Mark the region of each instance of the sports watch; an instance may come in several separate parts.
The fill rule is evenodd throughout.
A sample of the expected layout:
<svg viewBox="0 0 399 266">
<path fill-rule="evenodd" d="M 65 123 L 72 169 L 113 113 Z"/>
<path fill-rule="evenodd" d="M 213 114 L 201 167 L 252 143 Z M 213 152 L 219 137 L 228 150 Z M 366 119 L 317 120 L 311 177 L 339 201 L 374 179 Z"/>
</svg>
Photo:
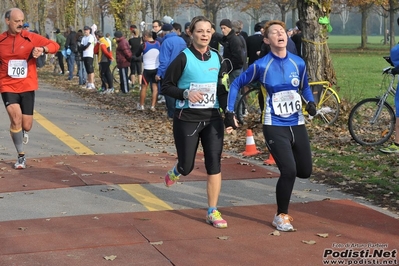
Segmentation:
<svg viewBox="0 0 399 266">
<path fill-rule="evenodd" d="M 186 90 L 185 89 L 183 93 L 183 97 L 186 101 L 188 99 L 189 95 L 189 90 L 187 89 Z"/>
</svg>

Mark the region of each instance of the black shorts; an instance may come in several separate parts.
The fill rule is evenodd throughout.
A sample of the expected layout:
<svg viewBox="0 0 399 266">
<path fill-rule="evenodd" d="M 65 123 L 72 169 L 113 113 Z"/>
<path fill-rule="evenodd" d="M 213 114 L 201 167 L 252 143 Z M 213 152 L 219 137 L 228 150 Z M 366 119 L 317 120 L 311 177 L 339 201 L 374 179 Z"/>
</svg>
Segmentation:
<svg viewBox="0 0 399 266">
<path fill-rule="evenodd" d="M 1 94 L 5 107 L 6 107 L 12 104 L 19 104 L 23 115 L 33 115 L 34 108 L 35 92 L 36 91 L 28 91 L 30 92 L 16 93 L 6 92 Z"/>
<path fill-rule="evenodd" d="M 84 64 L 87 74 L 91 74 L 94 73 L 93 58 L 91 57 L 83 57 Z"/>
<path fill-rule="evenodd" d="M 130 69 L 130 75 L 141 75 L 142 73 L 142 62 L 140 61 L 136 61 L 132 60 L 131 62 Z"/>
<path fill-rule="evenodd" d="M 146 69 L 144 69 L 143 73 L 142 84 L 144 85 L 148 85 L 150 83 L 157 83 L 155 77 L 157 73 L 157 69 L 150 70 Z"/>
</svg>

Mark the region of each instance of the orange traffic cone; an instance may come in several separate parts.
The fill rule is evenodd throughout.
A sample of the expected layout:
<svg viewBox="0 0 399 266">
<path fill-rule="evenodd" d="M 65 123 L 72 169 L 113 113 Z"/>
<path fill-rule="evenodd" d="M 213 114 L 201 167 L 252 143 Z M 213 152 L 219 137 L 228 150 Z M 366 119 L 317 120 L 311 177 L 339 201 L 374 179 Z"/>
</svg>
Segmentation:
<svg viewBox="0 0 399 266">
<path fill-rule="evenodd" d="M 253 136 L 252 131 L 251 129 L 247 129 L 246 144 L 246 149 L 242 154 L 245 156 L 250 156 L 255 155 L 260 153 L 261 152 L 257 150 L 254 140 Z"/>
<path fill-rule="evenodd" d="M 269 154 L 269 158 L 264 161 L 264 164 L 268 165 L 272 165 L 276 164 L 276 163 L 272 155 L 273 154 Z"/>
</svg>

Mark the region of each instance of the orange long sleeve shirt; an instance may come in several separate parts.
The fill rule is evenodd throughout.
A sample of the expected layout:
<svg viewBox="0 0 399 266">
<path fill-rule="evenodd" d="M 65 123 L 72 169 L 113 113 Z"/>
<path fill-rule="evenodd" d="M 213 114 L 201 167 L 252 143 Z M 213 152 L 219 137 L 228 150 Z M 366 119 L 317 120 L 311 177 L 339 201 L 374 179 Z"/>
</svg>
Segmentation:
<svg viewBox="0 0 399 266">
<path fill-rule="evenodd" d="M 12 35 L 7 31 L 0 35 L 0 93 L 6 92 L 19 93 L 37 90 L 38 88 L 38 80 L 36 66 L 36 59 L 32 57 L 32 50 L 36 47 L 46 46 L 48 50 L 48 53 L 56 53 L 60 46 L 55 42 L 33 32 L 23 31 L 15 35 Z M 9 66 L 10 60 L 27 60 L 27 76 L 23 78 L 14 78 L 9 75 Z"/>
</svg>

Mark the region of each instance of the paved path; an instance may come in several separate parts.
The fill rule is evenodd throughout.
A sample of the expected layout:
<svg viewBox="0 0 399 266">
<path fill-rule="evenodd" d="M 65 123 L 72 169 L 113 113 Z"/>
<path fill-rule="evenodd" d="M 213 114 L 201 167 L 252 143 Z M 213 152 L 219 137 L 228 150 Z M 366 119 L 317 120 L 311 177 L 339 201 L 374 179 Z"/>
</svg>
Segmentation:
<svg viewBox="0 0 399 266">
<path fill-rule="evenodd" d="M 162 177 L 177 159 L 171 146 L 168 153 L 162 152 L 145 143 L 130 142 L 121 137 L 120 129 L 127 120 L 115 112 L 90 106 L 75 95 L 43 84 L 37 95 L 34 129 L 30 133 L 30 141 L 26 148 L 29 167 L 19 171 L 12 169 L 16 154 L 8 133 L 9 121 L 4 111 L 0 115 L 0 206 L 0 265 L 223 265 L 326 265 L 332 262 L 362 265 L 377 265 L 385 261 L 390 265 L 397 265 L 397 255 L 395 251 L 399 246 L 399 220 L 391 214 L 331 187 L 300 179 L 296 182 L 290 209 L 296 232 L 270 235 L 274 230 L 270 223 L 275 211 L 275 186 L 278 175 L 278 170 L 228 153 L 223 156 L 223 185 L 219 203 L 221 212 L 230 225 L 227 229 L 221 230 L 205 224 L 206 200 L 206 186 L 202 155 L 198 154 L 195 170 L 173 187 L 165 188 Z M 351 255 L 345 254 L 345 250 L 352 250 Z"/>
</svg>

